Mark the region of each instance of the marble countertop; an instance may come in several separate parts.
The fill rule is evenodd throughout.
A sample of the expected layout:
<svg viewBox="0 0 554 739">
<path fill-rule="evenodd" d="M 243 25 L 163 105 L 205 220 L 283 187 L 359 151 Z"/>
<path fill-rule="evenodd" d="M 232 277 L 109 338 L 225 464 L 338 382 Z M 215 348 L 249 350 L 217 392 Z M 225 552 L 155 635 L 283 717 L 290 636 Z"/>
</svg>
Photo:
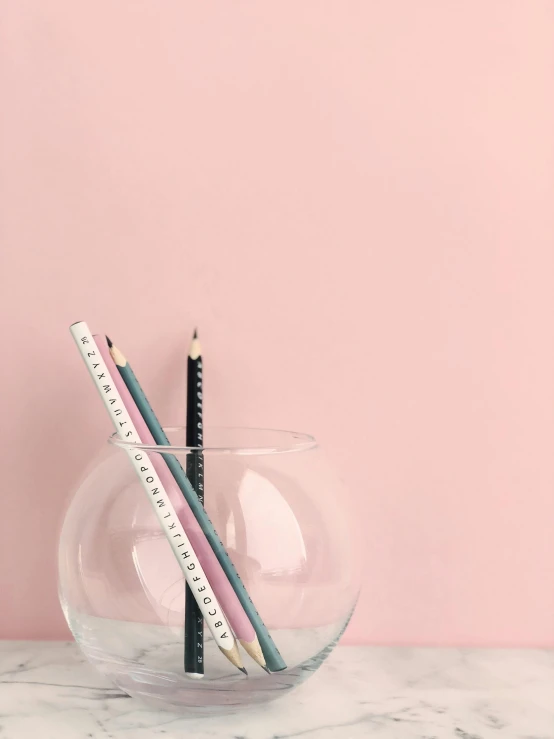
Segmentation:
<svg viewBox="0 0 554 739">
<path fill-rule="evenodd" d="M 88 665 L 72 642 L 0 642 L 0 739 L 169 739 L 188 737 L 195 739 L 355 739 L 375 736 L 396 739 L 554 739 L 554 652 L 543 650 L 500 650 L 339 647 L 311 679 L 278 701 L 243 713 L 215 718 L 186 718 L 153 710 L 120 692 Z"/>
</svg>

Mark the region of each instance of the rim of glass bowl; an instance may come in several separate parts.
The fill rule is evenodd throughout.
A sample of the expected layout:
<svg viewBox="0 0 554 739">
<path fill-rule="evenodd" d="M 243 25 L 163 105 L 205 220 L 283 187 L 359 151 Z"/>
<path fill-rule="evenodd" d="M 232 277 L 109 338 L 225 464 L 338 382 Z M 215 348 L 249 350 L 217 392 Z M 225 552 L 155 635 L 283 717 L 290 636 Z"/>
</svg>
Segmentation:
<svg viewBox="0 0 554 739">
<path fill-rule="evenodd" d="M 255 427 L 212 426 L 204 429 L 208 436 L 211 431 L 246 432 L 256 434 L 282 437 L 283 444 L 266 443 L 243 445 L 239 444 L 213 445 L 208 445 L 200 447 L 192 447 L 184 445 L 160 445 L 129 442 L 122 439 L 115 433 L 109 437 L 108 442 L 114 446 L 127 450 L 141 449 L 147 452 L 153 452 L 171 454 L 198 451 L 204 454 L 225 454 L 246 455 L 279 454 L 306 451 L 318 447 L 315 437 L 305 433 L 286 430 Z M 179 426 L 164 427 L 164 431 L 169 434 L 176 432 L 185 432 L 186 427 Z"/>
</svg>

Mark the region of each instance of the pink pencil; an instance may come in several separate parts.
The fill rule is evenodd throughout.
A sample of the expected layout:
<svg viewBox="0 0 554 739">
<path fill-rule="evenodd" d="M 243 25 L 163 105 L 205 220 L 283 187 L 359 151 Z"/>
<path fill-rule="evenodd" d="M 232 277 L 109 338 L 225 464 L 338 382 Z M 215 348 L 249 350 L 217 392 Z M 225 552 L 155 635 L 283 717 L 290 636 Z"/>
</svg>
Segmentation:
<svg viewBox="0 0 554 739">
<path fill-rule="evenodd" d="M 234 590 L 224 572 L 202 530 L 161 455 L 155 454 L 149 457 L 171 501 L 204 571 L 236 636 L 253 659 L 264 667 L 265 661 L 255 631 Z M 156 446 L 154 439 L 119 373 L 110 353 L 105 336 L 93 335 L 103 359 L 107 366 L 117 389 L 143 444 Z"/>
</svg>

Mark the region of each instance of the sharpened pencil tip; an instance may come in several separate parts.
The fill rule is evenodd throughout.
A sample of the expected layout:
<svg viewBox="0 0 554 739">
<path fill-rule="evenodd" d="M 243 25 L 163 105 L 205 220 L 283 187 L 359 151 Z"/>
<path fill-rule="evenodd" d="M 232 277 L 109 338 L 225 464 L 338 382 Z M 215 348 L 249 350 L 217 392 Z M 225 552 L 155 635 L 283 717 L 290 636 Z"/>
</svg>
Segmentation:
<svg viewBox="0 0 554 739">
<path fill-rule="evenodd" d="M 127 361 L 125 357 L 121 351 L 115 346 L 108 336 L 105 336 L 109 348 L 109 352 L 116 365 L 119 367 L 124 367 L 127 365 Z"/>
<path fill-rule="evenodd" d="M 239 667 L 238 669 L 244 674 L 247 676 L 248 676 L 248 674 L 247 670 L 243 667 Z"/>
<path fill-rule="evenodd" d="M 261 665 L 262 669 L 268 674 L 272 674 L 270 670 L 265 665 Z"/>
<path fill-rule="evenodd" d="M 189 351 L 189 357 L 194 360 L 198 359 L 201 355 L 201 351 L 200 342 L 199 342 L 197 329 L 195 328 L 194 332 Z"/>
</svg>

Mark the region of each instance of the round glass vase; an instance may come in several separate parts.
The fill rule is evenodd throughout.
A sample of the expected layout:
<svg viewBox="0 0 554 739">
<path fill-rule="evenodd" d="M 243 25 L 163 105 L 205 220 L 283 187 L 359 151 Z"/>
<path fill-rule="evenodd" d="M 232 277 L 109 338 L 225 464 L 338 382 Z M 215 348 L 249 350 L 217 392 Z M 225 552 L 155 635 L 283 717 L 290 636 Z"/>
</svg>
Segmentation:
<svg viewBox="0 0 554 739">
<path fill-rule="evenodd" d="M 349 622 L 358 596 L 360 580 L 359 547 L 351 505 L 341 484 L 313 437 L 293 432 L 256 429 L 205 429 L 205 436 L 212 444 L 203 448 L 205 508 L 262 619 L 287 666 L 285 670 L 268 674 L 241 649 L 241 656 L 248 675 L 243 675 L 225 658 L 204 625 L 203 679 L 191 679 L 184 671 L 185 577 L 127 455 L 129 448 L 140 449 L 152 459 L 172 453 L 185 469 L 191 449 L 186 447 L 184 428 L 165 429 L 172 446 L 162 447 L 127 444 L 113 436 L 92 464 L 76 491 L 65 516 L 59 544 L 59 597 L 70 629 L 86 658 L 125 692 L 162 708 L 199 714 L 227 712 L 272 700 L 307 679 L 325 660 Z"/>
</svg>

